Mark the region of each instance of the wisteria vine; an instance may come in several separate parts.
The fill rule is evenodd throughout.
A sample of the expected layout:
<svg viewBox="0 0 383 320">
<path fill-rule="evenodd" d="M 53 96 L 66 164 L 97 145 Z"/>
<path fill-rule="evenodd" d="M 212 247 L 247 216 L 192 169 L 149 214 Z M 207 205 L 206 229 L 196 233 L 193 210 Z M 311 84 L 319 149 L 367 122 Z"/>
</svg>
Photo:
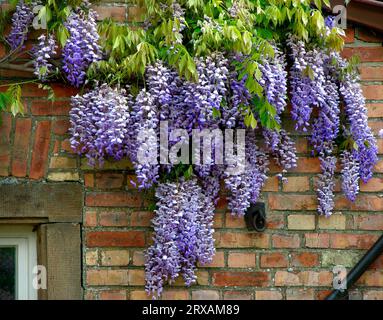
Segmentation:
<svg viewBox="0 0 383 320">
<path fill-rule="evenodd" d="M 274 4 L 271 10 L 289 10 L 280 21 L 273 21 L 274 27 L 288 25 L 286 31 L 275 34 L 275 40 L 258 37 L 253 26 L 261 21 L 262 30 L 266 19 L 259 18 L 271 8 L 266 4 L 253 5 L 247 1 L 233 1 L 227 9 L 223 6 L 201 7 L 199 2 L 167 2 L 157 6 L 156 1 L 146 1 L 148 13 L 142 32 L 111 24 L 97 26 L 97 16 L 87 1 L 79 1 L 82 5 L 63 8 L 65 20 L 49 24 L 57 27 L 56 35 L 42 33 L 32 52 L 34 73 L 38 80 L 45 83 L 61 71 L 63 78 L 75 87 L 87 86 L 83 93 L 72 97 L 70 140 L 73 149 L 80 155 L 85 155 L 92 166 L 101 165 L 110 158 L 118 160 L 128 157 L 133 163 L 139 190 L 156 188 L 157 206 L 153 223 L 154 230 L 153 243 L 146 252 L 146 292 L 156 297 L 160 296 L 165 285 L 181 275 L 188 286 L 196 282 L 196 267 L 211 262 L 215 252 L 213 234 L 213 214 L 223 185 L 227 191 L 228 208 L 233 215 L 243 216 L 251 205 L 259 201 L 272 159 L 281 167 L 280 179 L 286 183 L 289 170 L 297 167 L 298 159 L 295 143 L 284 126 L 285 117 L 291 117 L 295 124 L 295 130 L 307 135 L 313 156 L 318 156 L 321 170 L 316 183 L 319 214 L 330 216 L 333 212 L 337 162 L 339 155 L 342 191 L 350 201 L 355 201 L 361 179 L 365 184 L 372 176 L 377 157 L 376 139 L 368 125 L 366 108 L 357 72 L 338 52 L 340 48 L 327 45 L 326 41 L 337 43 L 338 32 L 331 17 L 324 20 L 319 10 L 312 10 L 311 1 L 302 0 L 291 7 Z M 190 164 L 179 158 L 179 150 L 195 151 L 203 158 L 200 148 L 189 144 L 196 130 L 229 130 L 233 134 L 214 141 L 208 162 Z M 12 18 L 12 28 L 6 40 L 13 51 L 23 46 L 35 15 L 33 8 L 38 2 L 20 1 Z M 234 139 L 234 152 L 219 160 L 219 151 Z M 243 161 L 239 160 L 241 132 L 244 136 Z M 306 20 L 319 28 L 303 28 Z M 159 140 L 165 134 L 167 146 L 159 145 Z M 195 21 L 189 21 L 201 12 L 205 13 Z M 181 135 L 173 134 L 176 129 L 183 130 Z M 61 52 L 61 61 L 57 61 L 57 52 Z M 287 108 L 289 101 L 291 106 L 289 115 Z M 169 155 L 172 148 L 178 151 Z M 213 15 L 219 11 L 219 19 Z M 297 24 L 291 29 L 291 21 Z"/>
</svg>

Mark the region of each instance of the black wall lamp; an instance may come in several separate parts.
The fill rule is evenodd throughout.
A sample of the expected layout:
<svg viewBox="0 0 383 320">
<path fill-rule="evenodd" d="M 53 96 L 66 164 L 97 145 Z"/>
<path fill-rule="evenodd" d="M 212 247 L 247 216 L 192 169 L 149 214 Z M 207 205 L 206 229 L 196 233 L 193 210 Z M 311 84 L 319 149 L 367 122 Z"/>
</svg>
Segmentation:
<svg viewBox="0 0 383 320">
<path fill-rule="evenodd" d="M 247 210 L 245 216 L 244 216 L 247 228 L 251 231 L 256 230 L 254 231 L 263 232 L 266 228 L 266 220 L 265 203 L 259 202 L 254 203 L 256 204 L 251 204 L 251 205 Z"/>
</svg>

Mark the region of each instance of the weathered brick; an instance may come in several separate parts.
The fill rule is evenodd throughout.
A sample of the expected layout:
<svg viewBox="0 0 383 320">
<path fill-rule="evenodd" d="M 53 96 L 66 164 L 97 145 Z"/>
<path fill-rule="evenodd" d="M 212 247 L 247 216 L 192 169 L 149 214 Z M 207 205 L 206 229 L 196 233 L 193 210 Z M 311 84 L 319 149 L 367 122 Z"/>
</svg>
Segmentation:
<svg viewBox="0 0 383 320">
<path fill-rule="evenodd" d="M 277 271 L 275 275 L 275 286 L 329 286 L 332 282 L 333 274 L 328 271 L 318 271 L 320 272 L 312 271 L 291 272 L 285 271 Z"/>
<path fill-rule="evenodd" d="M 319 256 L 317 253 L 307 252 L 301 252 L 297 253 L 292 253 L 291 256 L 291 265 L 295 267 L 314 267 L 319 265 L 320 259 L 319 261 Z"/>
<path fill-rule="evenodd" d="M 276 290 L 256 290 L 255 293 L 255 299 L 258 300 L 282 300 L 283 297 L 281 292 Z"/>
<path fill-rule="evenodd" d="M 188 300 L 189 298 L 189 291 L 185 290 L 165 290 L 162 295 L 162 300 Z"/>
<path fill-rule="evenodd" d="M 318 225 L 320 229 L 331 229 L 344 230 L 346 227 L 346 216 L 341 214 L 334 214 L 329 217 L 324 216 L 320 216 L 318 219 Z"/>
<path fill-rule="evenodd" d="M 121 285 L 129 285 L 129 271 L 127 270 L 88 270 L 86 274 L 87 274 L 87 284 L 92 286 Z"/>
<path fill-rule="evenodd" d="M 365 234 L 350 234 L 341 233 L 337 234 L 330 234 L 330 247 L 338 249 L 369 249 L 374 243 L 378 237 L 377 235 Z"/>
<path fill-rule="evenodd" d="M 36 128 L 34 142 L 32 157 L 29 177 L 32 179 L 40 179 L 44 177 L 47 164 L 50 139 L 51 121 L 41 121 L 37 123 Z"/>
<path fill-rule="evenodd" d="M 66 116 L 68 115 L 71 108 L 70 102 L 69 100 L 61 101 L 36 100 L 32 100 L 31 105 L 31 111 L 33 115 L 38 116 Z"/>
<path fill-rule="evenodd" d="M 283 191 L 286 192 L 304 192 L 309 190 L 310 189 L 309 182 L 309 177 L 307 176 L 296 176 L 294 177 L 288 177 L 288 181 L 285 183 L 283 183 Z"/>
<path fill-rule="evenodd" d="M 364 192 L 379 192 L 383 190 L 383 179 L 381 178 L 377 178 L 373 177 L 367 182 L 369 183 L 362 183 L 360 186 L 360 190 Z M 383 126 L 382 127 L 383 129 Z"/>
<path fill-rule="evenodd" d="M 119 231 L 114 232 L 112 231 L 96 231 L 92 232 L 88 232 L 86 235 L 86 243 L 88 247 L 141 247 L 145 245 L 145 235 L 143 231 L 123 231 L 125 232 Z"/>
<path fill-rule="evenodd" d="M 128 213 L 124 212 L 116 211 L 106 211 L 100 213 L 100 225 L 103 226 L 128 226 L 129 222 L 128 217 L 129 217 Z"/>
<path fill-rule="evenodd" d="M 344 197 L 336 197 L 335 202 L 335 209 L 340 210 L 364 211 L 383 211 L 383 199 L 377 195 L 364 195 L 360 194 L 353 203 Z"/>
<path fill-rule="evenodd" d="M 292 289 L 288 288 L 287 290 L 286 288 L 286 300 L 314 300 L 314 290 L 312 289 Z"/>
<path fill-rule="evenodd" d="M 75 158 L 61 157 L 52 157 L 50 163 L 49 167 L 53 169 L 67 169 L 76 168 L 77 166 L 77 162 Z"/>
<path fill-rule="evenodd" d="M 67 133 L 70 127 L 70 123 L 69 120 L 65 119 L 62 119 L 54 121 L 53 126 L 53 133 L 57 135 L 63 135 Z"/>
<path fill-rule="evenodd" d="M 246 248 L 250 247 L 267 248 L 269 245 L 269 235 L 264 233 L 248 233 L 226 232 L 217 232 L 215 235 L 217 240 L 216 244 L 218 248 Z"/>
<path fill-rule="evenodd" d="M 18 118 L 16 121 L 14 142 L 13 145 L 12 168 L 11 171 L 12 175 L 16 177 L 24 177 L 27 175 L 27 171 L 29 154 L 30 141 L 32 126 L 32 120 L 27 118 Z"/>
<path fill-rule="evenodd" d="M 213 258 L 213 261 L 205 266 L 206 267 L 224 267 L 225 265 L 224 252 L 222 251 L 217 251 Z"/>
<path fill-rule="evenodd" d="M 110 207 L 140 207 L 142 202 L 140 196 L 136 194 L 131 194 L 126 192 L 122 192 L 108 193 L 88 193 L 86 197 L 86 206 L 94 206 L 99 207 L 97 206 Z"/>
<path fill-rule="evenodd" d="M 252 295 L 250 292 L 244 291 L 225 291 L 224 294 L 224 300 L 250 300 L 252 299 Z"/>
<path fill-rule="evenodd" d="M 315 195 L 303 195 L 281 194 L 270 194 L 268 198 L 268 203 L 271 210 L 316 210 L 317 206 L 317 199 Z"/>
<path fill-rule="evenodd" d="M 362 80 L 377 81 L 383 81 L 383 67 L 381 66 L 376 66 L 372 67 L 368 66 L 362 66 L 364 67 L 360 67 L 360 73 Z"/>
<path fill-rule="evenodd" d="M 367 29 L 363 28 L 358 28 L 357 33 L 357 38 L 365 42 L 372 42 L 379 43 L 383 42 L 383 36 L 378 32 L 370 28 Z"/>
<path fill-rule="evenodd" d="M 222 271 L 218 272 L 213 272 L 213 285 L 221 287 L 222 286 L 238 286 L 245 287 L 249 286 L 264 287 L 268 285 L 270 280 L 269 273 L 267 272 L 237 272 Z"/>
<path fill-rule="evenodd" d="M 93 211 L 87 211 L 85 214 L 85 219 L 84 219 L 86 228 L 87 227 L 92 227 L 97 226 L 97 212 Z"/>
<path fill-rule="evenodd" d="M 123 174 L 119 173 L 96 173 L 95 176 L 95 184 L 97 188 L 106 189 L 110 189 L 121 188 L 123 185 L 124 178 Z"/>
<path fill-rule="evenodd" d="M 133 290 L 129 292 L 131 293 L 130 294 L 129 299 L 132 300 L 152 300 L 152 298 L 143 290 Z"/>
<path fill-rule="evenodd" d="M 135 266 L 144 266 L 145 260 L 145 255 L 143 251 L 134 251 L 132 260 L 132 264 Z"/>
<path fill-rule="evenodd" d="M 10 157 L 10 138 L 12 127 L 12 120 L 11 115 L 7 113 L 1 112 L 0 115 L 2 121 L 0 124 L 0 176 L 8 176 L 9 174 L 9 166 L 11 158 Z"/>
<path fill-rule="evenodd" d="M 101 253 L 101 262 L 103 266 L 127 266 L 129 263 L 130 259 L 129 255 L 129 251 L 125 250 L 102 250 Z"/>
<path fill-rule="evenodd" d="M 346 252 L 345 250 L 337 251 L 331 250 L 333 251 L 324 251 L 322 254 L 322 266 L 324 267 L 328 267 L 338 265 L 342 265 L 348 268 L 352 267 L 358 262 L 361 257 L 362 253 L 348 250 Z"/>
<path fill-rule="evenodd" d="M 381 214 L 374 215 L 370 214 L 365 214 L 367 215 L 359 215 L 355 217 L 355 223 L 357 228 L 363 230 L 383 230 L 383 215 Z"/>
<path fill-rule="evenodd" d="M 362 63 L 363 62 L 379 62 L 382 60 L 383 52 L 383 47 L 346 47 L 341 53 L 343 57 L 348 58 L 349 58 L 354 55 L 358 55 L 360 58 Z"/>
<path fill-rule="evenodd" d="M 151 222 L 154 216 L 154 213 L 150 211 L 134 211 L 136 212 L 131 212 L 130 217 L 131 222 L 130 223 L 132 227 L 144 227 L 151 226 L 152 222 Z"/>
<path fill-rule="evenodd" d="M 79 179 L 79 174 L 76 172 L 50 172 L 48 175 L 47 179 L 50 181 L 78 181 Z"/>
<path fill-rule="evenodd" d="M 214 290 L 193 290 L 192 293 L 192 300 L 219 300 L 219 292 Z"/>
<path fill-rule="evenodd" d="M 311 248 L 328 248 L 330 244 L 330 236 L 329 234 L 319 233 L 307 233 L 309 234 L 305 234 L 305 246 Z"/>
<path fill-rule="evenodd" d="M 124 290 L 103 290 L 105 291 L 101 291 L 99 295 L 100 296 L 100 300 L 126 300 L 127 298 L 127 292 Z"/>
<path fill-rule="evenodd" d="M 271 252 L 273 253 L 267 253 L 261 254 L 260 259 L 260 264 L 261 268 L 278 268 L 287 267 L 288 265 L 288 261 L 287 257 L 285 253 L 275 252 Z"/>
<path fill-rule="evenodd" d="M 363 293 L 363 300 L 383 300 L 383 291 L 375 290 L 368 290 Z"/>
<path fill-rule="evenodd" d="M 368 103 L 370 104 L 366 104 L 366 105 L 368 109 L 368 115 L 370 118 L 373 117 L 383 117 L 383 103 Z"/>
<path fill-rule="evenodd" d="M 357 284 L 361 284 L 365 286 L 376 287 L 383 287 L 383 270 L 367 270 L 361 277 L 357 282 Z"/>
<path fill-rule="evenodd" d="M 124 22 L 126 19 L 126 7 L 124 6 L 109 6 L 100 5 L 96 6 L 93 6 L 94 10 L 98 13 L 98 20 L 102 20 L 107 18 L 111 18 L 115 21 Z"/>
<path fill-rule="evenodd" d="M 230 252 L 228 258 L 228 266 L 234 268 L 254 268 L 256 263 L 256 257 L 255 253 Z"/>
<path fill-rule="evenodd" d="M 85 260 L 86 258 L 86 265 L 89 266 L 96 266 L 98 263 L 98 251 L 96 250 L 88 250 L 86 253 Z"/>
<path fill-rule="evenodd" d="M 296 214 L 292 215 L 288 215 L 288 229 L 297 230 L 311 230 L 315 229 L 315 216 L 313 215 L 305 215 Z"/>
<path fill-rule="evenodd" d="M 300 238 L 298 234 L 273 234 L 272 237 L 272 246 L 275 248 L 296 248 L 300 247 Z"/>
<path fill-rule="evenodd" d="M 145 283 L 145 273 L 143 269 L 137 270 L 139 269 L 134 269 L 136 270 L 129 270 L 129 277 L 128 275 L 129 281 L 129 285 L 133 286 L 144 285 Z"/>
</svg>

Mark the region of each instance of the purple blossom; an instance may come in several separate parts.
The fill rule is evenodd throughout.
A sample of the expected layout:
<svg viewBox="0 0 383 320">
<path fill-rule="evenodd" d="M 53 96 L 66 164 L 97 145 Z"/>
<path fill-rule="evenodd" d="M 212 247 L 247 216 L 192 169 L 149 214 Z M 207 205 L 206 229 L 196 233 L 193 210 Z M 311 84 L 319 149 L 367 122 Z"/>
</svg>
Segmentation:
<svg viewBox="0 0 383 320">
<path fill-rule="evenodd" d="M 48 76 L 54 71 L 54 65 L 48 61 L 56 54 L 57 45 L 55 39 L 53 35 L 49 35 L 48 38 L 43 34 L 38 38 L 39 42 L 35 48 L 33 55 L 34 55 L 34 67 L 35 69 L 34 74 L 42 81 L 46 81 Z"/>
<path fill-rule="evenodd" d="M 344 150 L 341 155 L 341 164 L 342 190 L 347 198 L 351 201 L 355 201 L 356 197 L 359 192 L 359 179 L 360 181 L 359 172 L 359 163 L 353 158 L 353 153 L 346 150 Z"/>
<path fill-rule="evenodd" d="M 89 9 L 87 13 L 79 9 L 77 9 L 70 14 L 65 23 L 65 26 L 68 30 L 70 35 L 63 49 L 63 66 L 62 68 L 70 84 L 76 87 L 79 87 L 85 83 L 87 69 L 92 63 L 101 59 L 101 48 L 98 43 L 99 37 L 97 30 L 96 18 L 97 14 L 94 10 Z"/>
<path fill-rule="evenodd" d="M 35 15 L 33 12 L 33 8 L 39 3 L 35 2 L 29 3 L 28 4 L 23 1 L 19 1 L 16 7 L 16 10 L 12 17 L 12 25 L 10 33 L 7 38 L 8 43 L 9 43 L 12 50 L 15 50 L 27 40 L 27 36 L 29 29 L 32 24 Z"/>
</svg>

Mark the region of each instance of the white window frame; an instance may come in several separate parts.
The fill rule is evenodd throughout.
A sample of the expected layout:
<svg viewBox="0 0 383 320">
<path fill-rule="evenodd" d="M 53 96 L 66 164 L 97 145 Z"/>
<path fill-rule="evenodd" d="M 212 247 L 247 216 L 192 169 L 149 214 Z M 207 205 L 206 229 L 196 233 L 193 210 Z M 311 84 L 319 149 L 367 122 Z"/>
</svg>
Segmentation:
<svg viewBox="0 0 383 320">
<path fill-rule="evenodd" d="M 37 264 L 37 247 L 36 232 L 33 232 L 33 226 L 11 226 L 0 226 L 0 247 L 12 247 L 16 248 L 16 300 L 37 300 L 37 290 L 33 288 L 33 269 Z"/>
</svg>

